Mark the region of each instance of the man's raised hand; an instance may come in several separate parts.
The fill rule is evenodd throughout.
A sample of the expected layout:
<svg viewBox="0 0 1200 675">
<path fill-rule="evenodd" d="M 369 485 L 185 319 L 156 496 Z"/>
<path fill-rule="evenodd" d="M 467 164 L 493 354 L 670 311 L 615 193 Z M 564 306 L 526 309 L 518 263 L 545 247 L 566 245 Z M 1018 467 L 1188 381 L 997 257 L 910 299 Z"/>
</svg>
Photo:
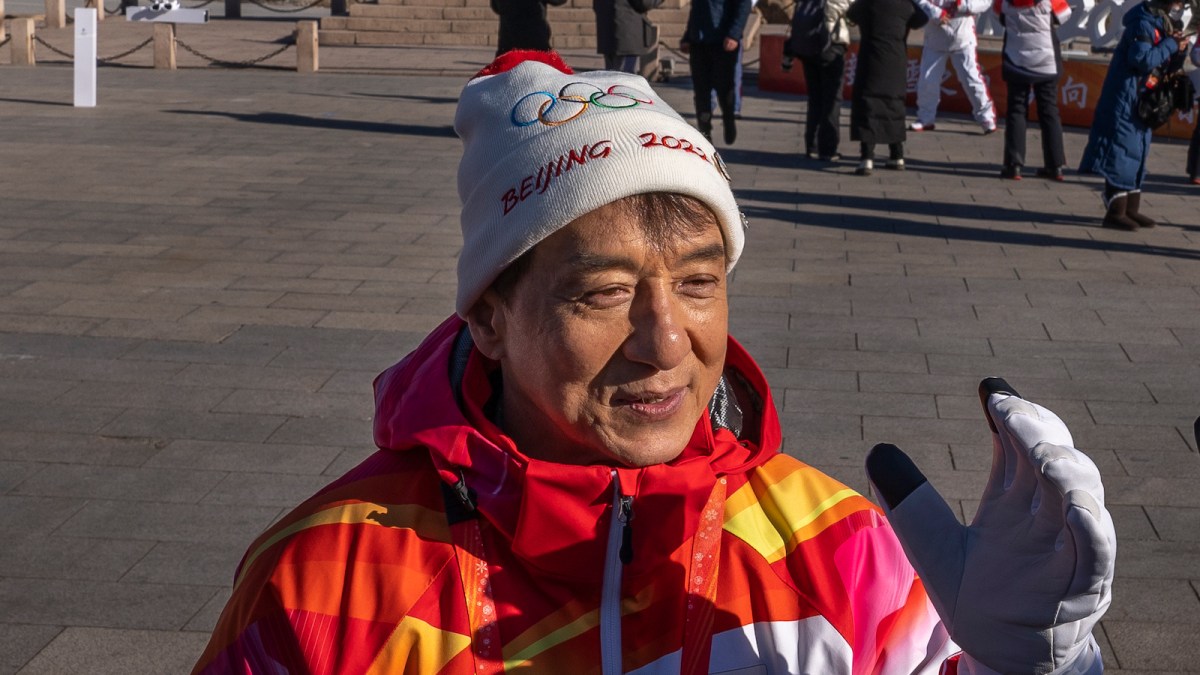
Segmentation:
<svg viewBox="0 0 1200 675">
<path fill-rule="evenodd" d="M 907 556 L 922 579 L 934 605 L 953 639 L 964 651 L 960 674 L 1021 673 L 1066 675 L 1102 673 L 1098 647 L 1090 633 L 1110 603 L 1115 556 L 1115 532 L 1104 502 L 1104 492 L 1096 465 L 1075 447 L 1067 427 L 1053 412 L 1021 398 L 1003 379 L 989 377 L 980 384 L 980 396 L 993 439 L 993 466 L 972 525 L 962 526 L 946 503 L 907 456 L 893 445 L 875 445 L 867 459 L 867 472 Z"/>
</svg>

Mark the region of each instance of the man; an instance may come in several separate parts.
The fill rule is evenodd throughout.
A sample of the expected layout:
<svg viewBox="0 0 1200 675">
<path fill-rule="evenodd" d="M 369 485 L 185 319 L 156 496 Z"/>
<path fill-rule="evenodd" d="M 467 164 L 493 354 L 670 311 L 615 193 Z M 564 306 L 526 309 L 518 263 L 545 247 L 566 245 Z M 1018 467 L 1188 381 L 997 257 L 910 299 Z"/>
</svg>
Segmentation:
<svg viewBox="0 0 1200 675">
<path fill-rule="evenodd" d="M 977 16 L 991 9 L 991 0 L 929 0 L 921 6 L 931 14 L 931 20 L 925 30 L 917 92 L 917 119 L 909 128 L 917 132 L 934 129 L 941 96 L 942 83 L 947 59 L 952 62 L 960 83 L 971 105 L 974 118 L 986 135 L 996 132 L 996 116 L 992 100 L 978 64 L 976 26 Z"/>
<path fill-rule="evenodd" d="M 605 69 L 630 73 L 638 73 L 642 56 L 656 46 L 658 30 L 645 14 L 658 7 L 663 0 L 594 0 L 593 5 L 596 21 L 596 33 L 597 53 L 604 55 Z"/>
<path fill-rule="evenodd" d="M 698 128 L 705 138 L 711 141 L 712 127 L 712 107 L 711 92 L 715 91 L 722 118 L 724 142 L 729 146 L 736 141 L 735 80 L 736 65 L 752 0 L 698 0 L 691 4 L 685 31 L 680 43 L 681 50 L 688 55 L 693 84 L 693 96 Z"/>
<path fill-rule="evenodd" d="M 1001 380 L 986 383 L 986 415 L 995 430 L 997 468 L 971 528 L 964 528 L 907 458 L 893 446 L 876 447 L 867 464 L 891 518 L 857 494 L 778 450 L 780 430 L 768 387 L 752 358 L 727 334 L 727 273 L 742 252 L 743 224 L 719 155 L 640 78 L 611 72 L 573 74 L 555 58 L 502 59 L 466 85 L 454 124 L 465 145 L 458 179 L 463 206 L 457 313 L 376 382 L 375 455 L 285 517 L 255 542 L 242 562 L 231 599 L 195 672 L 218 673 L 847 673 L 1099 673 L 1102 667 L 1090 630 L 1108 603 L 1114 544 L 1097 472 L 1052 413 L 1016 397 Z"/>
</svg>

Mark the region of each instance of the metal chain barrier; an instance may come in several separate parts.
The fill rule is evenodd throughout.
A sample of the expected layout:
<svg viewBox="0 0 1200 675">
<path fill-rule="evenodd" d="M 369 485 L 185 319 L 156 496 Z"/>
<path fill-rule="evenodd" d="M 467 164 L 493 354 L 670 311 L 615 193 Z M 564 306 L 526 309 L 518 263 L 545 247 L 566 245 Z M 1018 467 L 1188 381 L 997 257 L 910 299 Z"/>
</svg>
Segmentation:
<svg viewBox="0 0 1200 675">
<path fill-rule="evenodd" d="M 263 3 L 258 0 L 248 0 L 253 4 L 268 11 L 279 13 L 294 13 L 308 10 L 324 2 L 324 0 L 315 0 L 304 6 L 296 8 L 284 9 L 273 7 Z"/>
<path fill-rule="evenodd" d="M 278 55 L 291 48 L 296 45 L 290 43 L 284 45 L 278 49 L 255 59 L 250 59 L 243 61 L 229 61 L 216 58 L 203 53 L 187 44 L 176 36 L 176 44 L 186 51 L 208 62 L 213 65 L 230 68 L 246 68 L 255 66 Z"/>
<path fill-rule="evenodd" d="M 141 43 L 130 49 L 115 55 L 107 57 L 98 57 L 97 61 L 103 63 L 110 63 L 130 55 L 152 44 L 154 40 L 150 37 Z M 41 37 L 35 34 L 33 37 L 34 41 L 44 46 L 53 52 L 68 59 L 74 59 L 74 55 L 58 48 L 42 39 Z M 0 47 L 4 44 L 0 42 Z"/>
<path fill-rule="evenodd" d="M 102 63 L 109 63 L 130 55 L 144 48 L 153 44 L 155 38 L 151 37 L 131 49 L 109 57 L 99 57 L 97 60 Z"/>
<path fill-rule="evenodd" d="M 41 37 L 35 34 L 32 38 L 35 42 L 44 46 L 53 52 L 68 59 L 72 59 L 74 58 L 73 54 L 66 52 L 55 47 L 41 38 Z"/>
</svg>

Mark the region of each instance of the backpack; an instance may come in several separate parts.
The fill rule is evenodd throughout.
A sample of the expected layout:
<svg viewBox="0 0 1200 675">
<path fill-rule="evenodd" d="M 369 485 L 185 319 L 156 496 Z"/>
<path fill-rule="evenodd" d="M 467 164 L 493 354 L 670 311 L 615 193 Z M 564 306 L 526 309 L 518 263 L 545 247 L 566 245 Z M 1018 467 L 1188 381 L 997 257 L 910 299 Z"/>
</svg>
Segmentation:
<svg viewBox="0 0 1200 675">
<path fill-rule="evenodd" d="M 821 55 L 830 44 L 831 36 L 825 21 L 825 0 L 797 0 L 791 22 L 790 34 L 784 45 L 785 56 L 804 58 L 814 58 Z"/>
</svg>

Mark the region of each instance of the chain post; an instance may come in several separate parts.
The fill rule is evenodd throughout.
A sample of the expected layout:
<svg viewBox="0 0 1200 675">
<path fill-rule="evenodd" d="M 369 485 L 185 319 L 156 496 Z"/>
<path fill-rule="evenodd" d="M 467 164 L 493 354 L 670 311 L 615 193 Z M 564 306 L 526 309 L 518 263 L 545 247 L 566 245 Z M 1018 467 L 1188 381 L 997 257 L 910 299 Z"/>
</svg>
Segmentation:
<svg viewBox="0 0 1200 675">
<path fill-rule="evenodd" d="M 104 19 L 107 12 L 104 5 L 104 0 L 86 0 L 85 5 L 86 8 L 97 8 L 97 22 L 103 22 Z"/>
<path fill-rule="evenodd" d="M 298 21 L 296 32 L 297 62 L 297 72 L 307 73 L 319 71 L 318 21 Z"/>
<path fill-rule="evenodd" d="M 35 33 L 34 18 L 13 18 L 10 24 L 12 32 L 11 61 L 14 65 L 36 65 L 36 60 L 33 41 Z"/>
<path fill-rule="evenodd" d="M 176 70 L 176 50 L 175 23 L 155 23 L 153 31 L 154 57 L 154 69 Z"/>
<path fill-rule="evenodd" d="M 224 4 L 225 6 L 225 18 L 229 19 L 232 18 L 241 18 L 241 4 L 240 0 L 225 0 Z"/>
<path fill-rule="evenodd" d="M 65 6 L 65 0 L 45 0 L 45 24 L 47 28 L 64 28 L 67 24 L 67 20 Z"/>
</svg>

